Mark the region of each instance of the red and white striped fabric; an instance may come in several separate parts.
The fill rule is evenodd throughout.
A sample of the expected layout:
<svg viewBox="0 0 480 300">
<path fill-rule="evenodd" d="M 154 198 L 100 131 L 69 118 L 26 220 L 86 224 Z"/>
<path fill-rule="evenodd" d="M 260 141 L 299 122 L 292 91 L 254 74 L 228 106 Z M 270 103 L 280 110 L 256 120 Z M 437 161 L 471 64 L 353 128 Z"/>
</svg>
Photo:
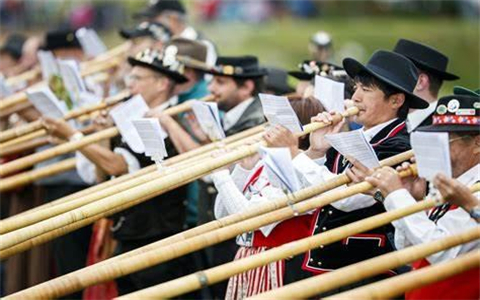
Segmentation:
<svg viewBox="0 0 480 300">
<path fill-rule="evenodd" d="M 283 260 L 275 262 L 248 271 L 234 276 L 229 279 L 227 290 L 225 297 L 226 300 L 233 300 L 244 299 L 251 296 L 281 287 L 283 284 L 283 280 L 285 269 L 285 264 Z M 236 260 L 248 257 L 268 250 L 270 248 L 264 247 L 240 247 L 235 257 Z"/>
</svg>

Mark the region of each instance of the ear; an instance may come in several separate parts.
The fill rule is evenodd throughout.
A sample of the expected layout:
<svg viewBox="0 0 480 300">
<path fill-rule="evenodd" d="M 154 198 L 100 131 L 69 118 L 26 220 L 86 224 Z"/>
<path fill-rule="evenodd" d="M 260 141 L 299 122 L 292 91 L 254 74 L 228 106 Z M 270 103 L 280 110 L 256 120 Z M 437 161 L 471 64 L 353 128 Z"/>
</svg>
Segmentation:
<svg viewBox="0 0 480 300">
<path fill-rule="evenodd" d="M 479 154 L 480 152 L 480 135 L 476 135 L 474 138 L 475 148 L 473 151 L 474 154 Z"/>
<path fill-rule="evenodd" d="M 415 91 L 423 91 L 428 89 L 430 84 L 429 79 L 429 77 L 424 73 L 420 73 L 418 78 L 417 83 L 415 87 Z"/>
<path fill-rule="evenodd" d="M 390 100 L 393 109 L 398 109 L 404 104 L 405 100 L 405 94 L 401 93 L 397 93 L 390 96 Z"/>
</svg>

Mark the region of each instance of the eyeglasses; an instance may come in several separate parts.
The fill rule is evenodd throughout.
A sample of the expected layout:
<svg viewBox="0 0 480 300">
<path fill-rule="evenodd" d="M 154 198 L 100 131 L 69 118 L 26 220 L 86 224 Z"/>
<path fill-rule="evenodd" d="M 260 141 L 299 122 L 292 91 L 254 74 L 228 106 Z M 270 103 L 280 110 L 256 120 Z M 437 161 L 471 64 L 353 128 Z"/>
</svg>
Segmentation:
<svg viewBox="0 0 480 300">
<path fill-rule="evenodd" d="M 455 141 L 463 139 L 468 138 L 468 136 L 460 136 L 462 137 L 458 137 L 450 139 L 449 138 L 449 143 L 451 143 Z"/>
<path fill-rule="evenodd" d="M 127 84 L 135 82 L 142 81 L 148 78 L 157 78 L 157 79 L 161 78 L 161 76 L 155 75 L 148 75 L 144 76 L 134 75 L 127 75 L 125 78 L 125 83 Z"/>
</svg>

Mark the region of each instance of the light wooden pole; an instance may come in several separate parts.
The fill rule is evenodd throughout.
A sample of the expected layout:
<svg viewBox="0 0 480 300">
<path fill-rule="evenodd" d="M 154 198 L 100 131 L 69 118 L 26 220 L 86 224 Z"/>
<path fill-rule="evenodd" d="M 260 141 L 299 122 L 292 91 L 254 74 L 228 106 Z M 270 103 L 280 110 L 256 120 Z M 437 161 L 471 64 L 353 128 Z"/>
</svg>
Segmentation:
<svg viewBox="0 0 480 300">
<path fill-rule="evenodd" d="M 251 297 L 251 299 L 303 299 L 315 296 L 352 283 L 381 274 L 387 271 L 416 261 L 437 253 L 475 240 L 480 239 L 480 227 L 477 226 L 464 232 L 427 243 L 417 245 L 383 255 L 350 265 L 330 272 L 308 278 L 282 287 L 274 290 Z M 346 297 L 342 299 L 363 299 L 363 297 Z"/>
<path fill-rule="evenodd" d="M 474 268 L 480 267 L 480 250 L 477 249 L 460 256 L 452 260 L 444 262 L 397 276 L 345 292 L 334 295 L 323 299 L 389 299 L 407 292 L 448 278 L 470 270 Z"/>
<path fill-rule="evenodd" d="M 76 118 L 89 113 L 103 109 L 116 104 L 127 98 L 130 94 L 128 90 L 125 90 L 120 92 L 114 96 L 106 98 L 101 103 L 95 104 L 90 105 L 67 112 L 63 118 L 64 120 L 68 120 Z M 37 135 L 33 136 L 35 137 L 41 136 L 47 134 L 46 130 L 42 129 L 42 124 L 40 120 L 38 120 L 24 125 L 7 130 L 0 133 L 0 142 L 4 142 L 27 134 L 35 132 Z M 0 144 L 0 147 L 4 147 L 12 144 Z"/>
<path fill-rule="evenodd" d="M 390 223 L 395 220 L 424 210 L 435 206 L 435 200 L 422 201 L 410 206 L 376 215 L 368 218 L 351 223 L 347 225 L 326 231 L 316 235 L 292 242 L 246 258 L 234 261 L 229 263 L 163 283 L 153 287 L 129 294 L 124 296 L 124 298 L 136 298 L 140 299 L 153 298 L 168 298 L 180 295 L 227 279 L 233 276 L 258 267 L 283 259 L 305 253 L 306 251 L 339 241 L 349 236 L 370 230 Z M 356 186 L 356 191 L 360 193 L 370 189 L 360 183 L 344 190 L 344 192 Z M 299 207 L 308 202 L 315 202 L 314 198 L 296 205 Z M 480 184 L 476 184 L 474 191 L 480 189 Z M 405 171 L 402 176 L 409 175 Z M 327 194 L 336 194 L 335 191 Z M 326 196 L 326 194 L 318 198 L 319 199 Z"/>
<path fill-rule="evenodd" d="M 41 221 L 69 211 L 103 198 L 140 185 L 169 174 L 173 172 L 177 172 L 183 169 L 188 168 L 193 164 L 206 159 L 211 159 L 211 150 L 218 149 L 215 147 L 221 147 L 232 150 L 244 143 L 246 139 L 258 139 L 263 134 L 262 130 L 265 126 L 261 125 L 226 138 L 223 142 L 210 144 L 171 158 L 166 160 L 163 164 L 166 168 L 162 172 L 157 172 L 156 166 L 148 167 L 148 172 L 143 172 L 140 175 L 123 182 L 118 182 L 114 185 L 110 185 L 106 188 L 101 189 L 76 198 L 69 197 L 67 201 L 57 202 L 56 205 L 37 210 L 29 214 L 19 216 L 0 221 L 0 235 Z M 35 181 L 39 178 L 35 176 Z M 2 185 L 0 185 L 0 190 L 2 189 Z"/>
<path fill-rule="evenodd" d="M 43 151 L 9 162 L 0 166 L 0 177 L 2 177 L 34 165 L 42 161 L 44 161 L 60 155 L 75 151 L 85 146 L 105 139 L 109 139 L 119 134 L 118 130 L 115 126 L 87 136 L 77 141 L 71 141 Z M 175 115 L 191 108 L 191 103 L 187 102 L 178 105 L 165 110 L 164 114 Z M 210 95 L 200 99 L 203 101 L 214 101 L 214 96 Z"/>
</svg>

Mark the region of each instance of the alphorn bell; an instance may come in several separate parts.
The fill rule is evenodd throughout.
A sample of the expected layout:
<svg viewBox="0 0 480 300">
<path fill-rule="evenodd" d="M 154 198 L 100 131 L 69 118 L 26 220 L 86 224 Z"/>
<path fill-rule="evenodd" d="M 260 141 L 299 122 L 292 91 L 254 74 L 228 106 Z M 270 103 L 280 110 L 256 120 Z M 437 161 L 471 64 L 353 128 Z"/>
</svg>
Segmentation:
<svg viewBox="0 0 480 300">
<path fill-rule="evenodd" d="M 24 228 L 5 234 L 0 241 L 0 251 L 25 241 L 43 233 L 68 225 L 76 221 L 96 215 L 104 215 L 106 211 L 110 211 L 124 204 L 126 205 L 122 209 L 133 206 L 155 196 L 173 189 L 178 182 L 189 182 L 205 175 L 214 170 L 256 153 L 259 147 L 266 144 L 261 142 L 225 154 L 221 157 L 217 158 L 208 164 L 202 163 L 198 164 L 194 167 L 167 175 L 114 195 L 86 205 L 72 211 Z M 312 123 L 305 126 L 304 131 L 297 135 L 301 136 L 305 135 L 319 128 L 329 126 L 329 124 L 323 123 Z M 358 108 L 353 107 L 343 113 L 344 118 L 345 117 L 358 113 Z M 343 118 L 337 115 L 337 119 Z M 88 139 L 87 137 L 78 142 Z M 66 146 L 67 143 L 58 147 Z M 50 149 L 41 153 L 49 151 Z"/>
<path fill-rule="evenodd" d="M 362 279 L 369 278 L 429 256 L 434 254 L 475 240 L 480 239 L 480 227 L 477 226 L 464 232 L 423 244 L 417 245 L 393 252 L 353 264 L 333 271 L 309 278 L 251 297 L 251 299 L 302 299 L 312 297 L 358 281 Z M 363 297 L 346 297 L 342 299 L 363 299 Z"/>
<path fill-rule="evenodd" d="M 62 119 L 67 120 L 77 118 L 83 115 L 91 113 L 108 107 L 116 104 L 122 101 L 126 98 L 130 96 L 129 90 L 124 90 L 114 96 L 109 97 L 105 99 L 101 102 L 97 104 L 90 105 L 67 112 Z M 4 142 L 30 133 L 35 132 L 35 135 L 30 135 L 29 138 L 30 139 L 42 136 L 47 134 L 47 130 L 41 130 L 43 126 L 42 127 L 41 119 L 21 126 L 4 131 L 0 133 L 0 142 Z M 2 147 L 6 146 L 0 144 L 1 148 Z M 7 144 L 8 146 L 13 144 Z"/>
<path fill-rule="evenodd" d="M 112 127 L 87 136 L 77 141 L 68 142 L 43 151 L 38 153 L 32 154 L 4 164 L 0 166 L 0 177 L 3 177 L 14 172 L 21 170 L 34 165 L 38 163 L 60 155 L 75 151 L 83 147 L 101 140 L 108 139 L 118 135 L 119 131 L 116 127 Z M 175 115 L 191 108 L 191 103 L 187 102 L 183 103 L 167 109 L 164 113 L 171 115 Z M 212 94 L 201 99 L 201 101 L 213 101 L 215 98 Z"/>
<path fill-rule="evenodd" d="M 477 249 L 460 256 L 452 260 L 440 263 L 434 265 L 397 276 L 345 292 L 334 295 L 323 299 L 391 299 L 404 293 L 426 285 L 434 283 L 476 268 L 480 268 L 480 250 Z"/>
<path fill-rule="evenodd" d="M 354 222 L 344 226 L 325 231 L 320 234 L 305 238 L 279 246 L 258 254 L 206 270 L 202 271 L 173 280 L 133 293 L 123 296 L 126 298 L 136 298 L 140 299 L 149 298 L 169 298 L 199 289 L 207 285 L 213 284 L 228 279 L 234 275 L 239 274 L 254 268 L 283 259 L 305 253 L 306 251 L 339 241 L 352 235 L 371 230 L 380 226 L 388 224 L 397 219 L 434 207 L 437 203 L 435 200 L 429 200 L 421 201 L 413 205 L 380 214 L 361 220 Z M 344 191 L 348 190 L 355 186 L 358 188 L 354 194 L 368 191 L 372 186 L 366 182 L 347 187 Z M 318 199 L 325 198 L 326 195 L 341 194 L 335 191 L 330 191 L 323 196 L 315 197 Z M 297 205 L 298 207 L 309 202 L 314 202 L 316 198 L 312 198 Z M 400 172 L 401 177 L 411 176 L 411 172 Z M 480 190 L 480 184 L 477 184 L 472 187 L 473 192 Z M 323 202 L 320 206 L 317 200 L 317 207 L 323 206 Z M 178 252 L 178 246 L 174 248 Z M 303 209 L 296 208 L 303 212 Z M 369 189 L 364 189 L 369 185 Z M 351 192 L 346 195 L 350 196 Z"/>
</svg>

